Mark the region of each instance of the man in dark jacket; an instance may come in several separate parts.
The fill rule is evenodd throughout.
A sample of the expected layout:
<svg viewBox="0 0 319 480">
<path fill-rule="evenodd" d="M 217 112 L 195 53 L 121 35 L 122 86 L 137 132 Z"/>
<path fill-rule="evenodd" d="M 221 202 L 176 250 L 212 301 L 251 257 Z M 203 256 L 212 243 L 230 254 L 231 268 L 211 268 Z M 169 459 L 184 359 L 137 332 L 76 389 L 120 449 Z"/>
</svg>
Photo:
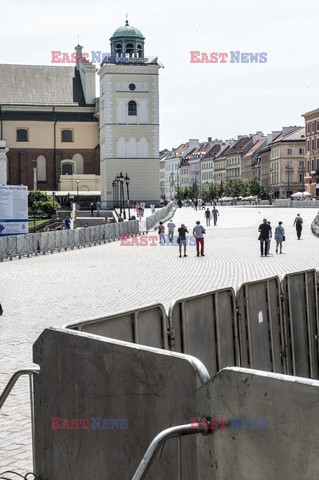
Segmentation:
<svg viewBox="0 0 319 480">
<path fill-rule="evenodd" d="M 269 244 L 269 240 L 272 236 L 272 229 L 270 224 L 268 223 L 266 218 L 263 218 L 263 223 L 259 225 L 259 227 L 258 231 L 260 234 L 258 239 L 260 240 L 260 247 L 261 255 L 262 257 L 265 251 L 265 256 L 269 255 L 268 254 Z"/>
<path fill-rule="evenodd" d="M 297 239 L 300 240 L 302 228 L 303 220 L 299 213 L 298 212 L 296 219 L 295 217 L 294 224 L 292 224 L 296 227 Z"/>
</svg>

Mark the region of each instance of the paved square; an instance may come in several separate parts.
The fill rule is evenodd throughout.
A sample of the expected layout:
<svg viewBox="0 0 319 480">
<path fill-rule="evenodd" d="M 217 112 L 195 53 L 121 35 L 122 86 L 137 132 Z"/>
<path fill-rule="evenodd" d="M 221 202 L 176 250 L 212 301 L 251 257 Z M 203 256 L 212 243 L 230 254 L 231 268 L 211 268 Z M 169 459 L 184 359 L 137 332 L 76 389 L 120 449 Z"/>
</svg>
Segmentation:
<svg viewBox="0 0 319 480">
<path fill-rule="evenodd" d="M 218 206 L 219 214 L 218 225 L 208 227 L 205 239 L 205 257 L 196 258 L 195 246 L 188 248 L 188 258 L 179 258 L 178 246 L 122 246 L 117 242 L 89 248 L 39 256 L 28 259 L 6 261 L 0 264 L 1 276 L 0 299 L 4 312 L 0 320 L 0 392 L 12 374 L 18 368 L 32 365 L 32 345 L 46 326 L 61 326 L 66 322 L 89 318 L 157 302 L 163 303 L 166 309 L 172 300 L 209 290 L 230 286 L 237 288 L 242 282 L 319 267 L 319 239 L 312 235 L 310 225 L 316 214 L 316 209 L 299 209 L 264 207 L 239 207 Z M 0 470 L 13 469 L 25 473 L 32 469 L 28 381 L 24 379 L 19 381 L 0 413 Z M 280 219 L 287 233 L 282 255 L 276 255 L 274 240 L 271 241 L 270 257 L 260 257 L 257 228 L 264 217 L 270 220 L 274 230 Z M 205 226 L 204 210 L 195 212 L 193 208 L 183 208 L 176 211 L 173 222 L 178 226 L 184 222 L 191 233 L 197 219 Z M 297 240 L 293 221 L 299 211 L 304 221 L 301 241 Z M 149 232 L 153 237 L 157 232 Z"/>
</svg>

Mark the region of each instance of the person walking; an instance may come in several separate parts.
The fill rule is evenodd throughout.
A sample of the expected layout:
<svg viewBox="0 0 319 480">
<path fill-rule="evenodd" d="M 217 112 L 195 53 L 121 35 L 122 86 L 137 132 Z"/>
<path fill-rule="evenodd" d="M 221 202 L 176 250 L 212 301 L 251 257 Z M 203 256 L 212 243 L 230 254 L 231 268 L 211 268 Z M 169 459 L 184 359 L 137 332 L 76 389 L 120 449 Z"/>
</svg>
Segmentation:
<svg viewBox="0 0 319 480">
<path fill-rule="evenodd" d="M 172 242 L 173 240 L 174 234 L 174 230 L 176 227 L 175 223 L 171 220 L 170 220 L 167 225 L 168 231 L 169 242 Z"/>
<path fill-rule="evenodd" d="M 181 226 L 182 227 L 178 228 L 178 237 L 177 242 L 179 245 L 179 256 L 181 259 L 182 255 L 182 245 L 184 248 L 184 257 L 187 257 L 186 250 L 187 241 L 186 238 L 186 233 L 189 233 L 185 224 L 181 224 Z"/>
<path fill-rule="evenodd" d="M 214 222 L 214 226 L 218 225 L 217 224 L 217 219 L 219 215 L 219 212 L 215 207 L 214 205 L 212 212 L 212 214 Z"/>
<path fill-rule="evenodd" d="M 70 216 L 67 216 L 64 221 L 66 229 L 70 229 L 71 227 L 71 221 L 69 217 Z"/>
<path fill-rule="evenodd" d="M 196 245 L 197 257 L 201 256 L 205 256 L 204 253 L 204 235 L 206 232 L 203 226 L 201 225 L 199 219 L 197 222 L 196 220 L 196 225 L 193 229 L 193 234 L 196 240 Z"/>
<path fill-rule="evenodd" d="M 100 216 L 101 204 L 101 203 L 99 200 L 96 205 L 97 215 L 98 216 Z"/>
<path fill-rule="evenodd" d="M 272 237 L 272 234 L 271 225 L 267 223 L 267 219 L 265 218 L 264 217 L 263 222 L 263 223 L 259 225 L 258 231 L 260 234 L 258 238 L 260 242 L 260 247 L 261 255 L 262 257 L 265 251 L 265 258 L 268 254 L 268 250 L 269 244 L 268 239 Z"/>
<path fill-rule="evenodd" d="M 276 249 L 276 253 L 278 253 L 278 246 L 280 254 L 282 254 L 282 243 L 285 239 L 285 233 L 281 220 L 280 222 L 279 220 L 278 225 L 275 229 L 275 233 Z"/>
<path fill-rule="evenodd" d="M 94 215 L 94 205 L 92 201 L 90 204 L 91 217 L 92 216 Z"/>
<path fill-rule="evenodd" d="M 211 214 L 210 210 L 208 209 L 210 208 L 207 208 L 204 213 L 205 213 L 206 222 L 206 226 L 210 226 Z"/>
<path fill-rule="evenodd" d="M 158 230 L 159 236 L 159 241 L 161 245 L 163 239 L 163 243 L 166 244 L 165 237 L 165 226 L 164 226 L 162 221 L 159 222 Z"/>
<path fill-rule="evenodd" d="M 270 236 L 267 240 L 267 254 L 271 253 L 270 252 L 271 238 Z M 268 221 L 267 222 L 271 229 L 272 229 L 271 227 L 271 223 L 272 222 Z"/>
<path fill-rule="evenodd" d="M 298 213 L 294 221 L 293 227 L 294 226 L 296 227 L 297 239 L 300 240 L 302 228 L 303 220 L 299 213 Z"/>
</svg>

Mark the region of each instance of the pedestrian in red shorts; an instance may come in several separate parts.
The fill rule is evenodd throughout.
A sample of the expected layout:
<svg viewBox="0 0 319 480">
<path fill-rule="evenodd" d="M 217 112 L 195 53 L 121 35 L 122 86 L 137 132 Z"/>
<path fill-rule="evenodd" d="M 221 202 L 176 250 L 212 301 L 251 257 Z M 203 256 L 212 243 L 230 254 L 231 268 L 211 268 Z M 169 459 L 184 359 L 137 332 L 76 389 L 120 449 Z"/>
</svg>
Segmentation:
<svg viewBox="0 0 319 480">
<path fill-rule="evenodd" d="M 200 221 L 196 221 L 196 225 L 193 229 L 193 234 L 196 240 L 196 244 L 197 256 L 204 256 L 204 235 L 206 232 L 204 228 L 200 223 Z"/>
</svg>

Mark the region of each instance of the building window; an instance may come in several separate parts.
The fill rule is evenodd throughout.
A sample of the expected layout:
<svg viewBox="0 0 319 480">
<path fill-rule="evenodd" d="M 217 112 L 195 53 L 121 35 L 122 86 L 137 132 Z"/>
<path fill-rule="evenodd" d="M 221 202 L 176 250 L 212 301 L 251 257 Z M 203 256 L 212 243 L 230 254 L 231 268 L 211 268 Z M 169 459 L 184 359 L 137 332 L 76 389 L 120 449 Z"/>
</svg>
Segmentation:
<svg viewBox="0 0 319 480">
<path fill-rule="evenodd" d="M 317 150 L 319 153 L 319 138 L 317 138 Z"/>
<path fill-rule="evenodd" d="M 28 140 L 28 130 L 26 129 L 18 129 L 17 132 L 17 142 L 27 142 Z"/>
<path fill-rule="evenodd" d="M 73 131 L 71 130 L 62 130 L 61 135 L 61 141 L 64 142 L 73 142 Z"/>
<path fill-rule="evenodd" d="M 315 141 L 313 138 L 311 141 L 311 150 L 314 151 L 315 149 Z"/>
<path fill-rule="evenodd" d="M 299 150 L 299 154 L 302 155 L 306 154 L 305 153 L 305 152 L 304 148 L 300 148 Z"/>
<path fill-rule="evenodd" d="M 307 134 L 310 134 L 310 123 L 308 123 L 307 126 Z"/>
<path fill-rule="evenodd" d="M 317 131 L 319 131 L 319 121 L 317 121 Z"/>
<path fill-rule="evenodd" d="M 287 151 L 287 155 L 292 155 L 292 149 L 288 148 Z"/>
<path fill-rule="evenodd" d="M 137 106 L 136 102 L 132 100 L 133 101 L 129 101 L 128 106 L 128 115 L 137 115 Z"/>
<path fill-rule="evenodd" d="M 310 149 L 310 140 L 307 140 L 307 150 L 309 153 Z"/>
<path fill-rule="evenodd" d="M 314 133 L 315 131 L 315 122 L 312 122 L 311 125 L 311 132 Z"/>
<path fill-rule="evenodd" d="M 39 155 L 37 158 L 37 178 L 39 182 L 46 182 L 47 180 L 47 172 L 46 157 L 43 155 Z"/>
<path fill-rule="evenodd" d="M 61 168 L 62 166 L 62 175 L 73 175 L 73 163 L 62 163 Z"/>
</svg>

